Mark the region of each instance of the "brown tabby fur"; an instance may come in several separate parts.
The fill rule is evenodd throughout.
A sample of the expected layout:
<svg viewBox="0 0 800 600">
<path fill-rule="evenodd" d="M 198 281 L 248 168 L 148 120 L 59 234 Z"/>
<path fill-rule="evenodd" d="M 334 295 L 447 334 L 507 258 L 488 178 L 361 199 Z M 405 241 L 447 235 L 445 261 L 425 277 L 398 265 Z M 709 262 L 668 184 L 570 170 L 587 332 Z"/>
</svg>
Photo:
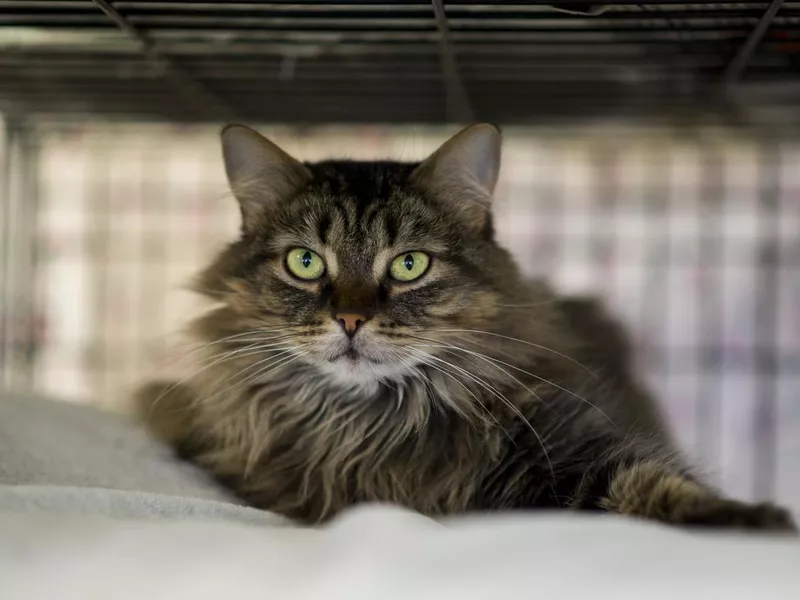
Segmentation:
<svg viewBox="0 0 800 600">
<path fill-rule="evenodd" d="M 251 504 L 309 523 L 322 522 L 354 503 L 377 501 L 397 503 L 428 515 L 546 507 L 611 511 L 670 523 L 792 530 L 789 513 L 771 505 L 749 505 L 722 498 L 696 478 L 673 449 L 651 400 L 629 370 L 629 347 L 619 328 L 591 301 L 559 298 L 545 284 L 524 281 L 508 253 L 495 243 L 488 207 L 493 180 L 482 189 L 474 183 L 486 174 L 462 175 L 450 165 L 445 178 L 435 174 L 437 156 L 422 164 L 332 161 L 303 165 L 279 153 L 263 188 L 250 180 L 245 187 L 228 166 L 244 218 L 242 237 L 230 245 L 199 278 L 197 290 L 221 305 L 194 324 L 193 332 L 204 345 L 196 374 L 184 383 L 152 382 L 137 394 L 142 415 L 157 434 L 173 443 L 180 454 L 202 466 Z M 332 361 L 327 342 L 346 337 L 331 315 L 343 310 L 363 312 L 369 319 L 353 339 L 357 349 L 380 360 L 362 358 L 357 376 L 340 375 L 349 363 Z M 328 262 L 326 275 L 317 282 L 296 280 L 287 271 L 283 260 L 288 249 L 298 246 L 313 249 Z M 394 282 L 385 275 L 391 258 L 416 249 L 433 256 L 428 273 L 413 283 Z"/>
</svg>

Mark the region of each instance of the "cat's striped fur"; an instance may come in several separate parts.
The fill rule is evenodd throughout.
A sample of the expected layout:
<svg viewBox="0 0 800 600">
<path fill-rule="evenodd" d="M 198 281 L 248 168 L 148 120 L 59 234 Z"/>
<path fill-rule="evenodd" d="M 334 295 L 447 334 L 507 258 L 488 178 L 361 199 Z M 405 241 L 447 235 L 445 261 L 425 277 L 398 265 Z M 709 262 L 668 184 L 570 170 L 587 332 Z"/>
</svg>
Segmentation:
<svg viewBox="0 0 800 600">
<path fill-rule="evenodd" d="M 591 302 L 559 298 L 544 284 L 524 281 L 509 254 L 494 241 L 490 204 L 499 164 L 499 133 L 484 124 L 463 131 L 422 164 L 332 161 L 302 165 L 250 130 L 238 126 L 223 132 L 226 167 L 243 214 L 242 234 L 200 277 L 197 288 L 221 306 L 194 324 L 194 331 L 207 353 L 194 376 L 181 384 L 153 382 L 139 391 L 139 407 L 154 430 L 252 504 L 307 522 L 321 522 L 356 502 L 395 502 L 428 515 L 535 508 L 606 510 L 673 523 L 791 530 L 790 515 L 773 505 L 750 505 L 723 498 L 698 480 L 675 451 L 648 396 L 630 371 L 627 344 L 618 327 Z M 292 278 L 283 261 L 288 248 L 311 248 L 326 261 L 326 276 L 313 283 Z M 416 249 L 433 257 L 428 274 L 406 285 L 386 277 L 387 263 L 395 256 Z M 354 363 L 332 358 L 331 348 L 346 338 L 332 315 L 342 310 L 358 311 L 369 319 L 350 342 L 361 357 Z"/>
</svg>

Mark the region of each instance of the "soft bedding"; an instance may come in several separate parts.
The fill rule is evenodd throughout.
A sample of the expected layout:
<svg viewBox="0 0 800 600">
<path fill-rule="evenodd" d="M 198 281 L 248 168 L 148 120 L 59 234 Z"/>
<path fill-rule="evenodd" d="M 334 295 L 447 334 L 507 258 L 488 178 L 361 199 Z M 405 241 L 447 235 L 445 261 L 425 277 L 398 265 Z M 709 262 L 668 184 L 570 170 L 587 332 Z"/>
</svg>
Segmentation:
<svg viewBox="0 0 800 600">
<path fill-rule="evenodd" d="M 121 417 L 84 406 L 54 401 L 29 395 L 0 393 L 0 484 L 88 487 L 140 492 L 146 492 L 232 502 L 232 496 L 211 481 L 207 476 L 191 466 L 175 459 L 167 448 L 155 442 L 142 430 Z"/>
<path fill-rule="evenodd" d="M 540 598 L 653 599 L 794 599 L 800 598 L 800 544 L 797 540 L 692 533 L 620 518 L 549 513 L 501 515 L 436 522 L 393 507 L 371 506 L 349 511 L 326 527 L 315 529 L 293 527 L 277 517 L 236 504 L 227 493 L 196 470 L 173 459 L 169 452 L 123 420 L 91 410 L 27 397 L 0 397 L 0 600 L 141 600 L 216 600 L 260 598 L 323 599 L 448 599 Z"/>
<path fill-rule="evenodd" d="M 349 512 L 328 527 L 316 530 L 205 520 L 143 521 L 82 516 L 0 515 L 0 596 L 5 600 L 203 600 L 288 599 L 307 600 L 480 599 L 557 598 L 707 600 L 797 600 L 800 596 L 800 547 L 796 542 L 690 534 L 656 525 L 614 518 L 549 515 L 510 516 L 437 523 L 388 507 L 372 507 Z"/>
</svg>

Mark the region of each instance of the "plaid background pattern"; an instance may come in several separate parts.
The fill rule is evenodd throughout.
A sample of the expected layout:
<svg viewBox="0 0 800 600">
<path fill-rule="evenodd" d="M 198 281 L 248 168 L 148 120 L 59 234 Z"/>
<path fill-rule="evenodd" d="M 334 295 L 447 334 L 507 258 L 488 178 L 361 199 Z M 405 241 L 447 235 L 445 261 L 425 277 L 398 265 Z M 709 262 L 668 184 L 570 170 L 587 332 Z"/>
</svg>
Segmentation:
<svg viewBox="0 0 800 600">
<path fill-rule="evenodd" d="M 800 511 L 800 144 L 710 129 L 679 135 L 671 131 L 609 125 L 555 130 L 514 128 L 505 131 L 504 165 L 496 203 L 498 235 L 529 275 L 545 275 L 562 291 L 599 294 L 627 324 L 635 340 L 640 368 L 659 397 L 682 445 L 728 492 L 744 498 L 777 498 Z M 26 302 L 26 324 L 9 329 L 17 369 L 28 369 L 35 390 L 119 409 L 134 382 L 171 364 L 179 353 L 176 332 L 204 306 L 184 287 L 192 275 L 236 232 L 238 211 L 226 187 L 214 128 L 139 124 L 56 124 L 38 128 L 35 283 Z M 262 130 L 297 157 L 311 160 L 325 156 L 416 159 L 433 150 L 450 132 L 439 128 L 383 127 L 294 129 L 267 127 Z"/>
</svg>

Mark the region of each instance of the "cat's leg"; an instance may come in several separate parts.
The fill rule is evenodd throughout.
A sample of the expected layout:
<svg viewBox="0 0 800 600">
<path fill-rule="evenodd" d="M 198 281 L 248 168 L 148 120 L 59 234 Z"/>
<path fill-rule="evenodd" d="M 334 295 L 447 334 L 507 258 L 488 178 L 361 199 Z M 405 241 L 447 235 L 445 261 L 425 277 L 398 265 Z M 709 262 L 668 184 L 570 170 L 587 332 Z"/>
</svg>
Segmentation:
<svg viewBox="0 0 800 600">
<path fill-rule="evenodd" d="M 607 488 L 596 504 L 601 508 L 618 513 L 678 525 L 782 531 L 797 531 L 789 511 L 769 503 L 750 504 L 722 497 L 714 491 L 669 467 L 652 460 L 627 465 L 621 465 L 611 472 Z"/>
<path fill-rule="evenodd" d="M 698 526 L 722 528 L 782 531 L 798 531 L 789 511 L 769 503 L 747 503 L 727 498 L 698 479 L 666 441 L 651 438 L 631 437 L 625 439 L 605 429 L 583 429 L 577 442 L 568 419 L 563 419 L 548 434 L 561 443 L 549 445 L 548 452 L 524 431 L 517 443 L 509 447 L 509 453 L 498 460 L 497 469 L 489 472 L 479 489 L 475 504 L 480 508 L 557 508 L 584 511 L 605 511 L 680 526 Z"/>
</svg>

